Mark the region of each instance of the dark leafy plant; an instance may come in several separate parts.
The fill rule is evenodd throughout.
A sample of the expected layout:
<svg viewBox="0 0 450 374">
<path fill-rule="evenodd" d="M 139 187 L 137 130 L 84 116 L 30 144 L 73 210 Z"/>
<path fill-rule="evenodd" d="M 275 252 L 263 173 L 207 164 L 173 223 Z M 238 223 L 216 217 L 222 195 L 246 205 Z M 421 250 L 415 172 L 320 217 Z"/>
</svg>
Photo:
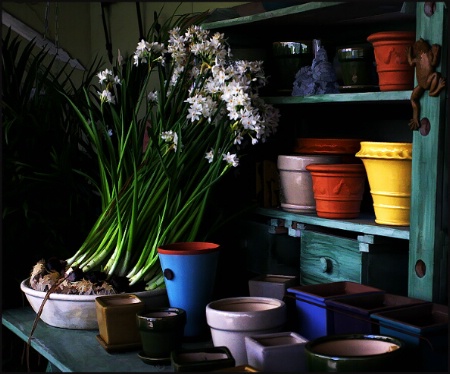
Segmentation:
<svg viewBox="0 0 450 374">
<path fill-rule="evenodd" d="M 84 73 L 80 83 L 76 84 L 73 78 L 73 70 L 67 63 L 63 64 L 59 62 L 45 50 L 37 49 L 33 40 L 24 44 L 19 36 L 13 37 L 9 29 L 2 40 L 2 135 L 3 159 L 2 163 L 3 205 L 2 209 L 3 229 L 3 263 L 18 257 L 27 258 L 25 276 L 29 275 L 30 264 L 42 258 L 54 255 L 65 257 L 79 246 L 98 212 L 100 201 L 84 177 L 73 170 L 80 170 L 94 178 L 97 171 L 92 165 L 93 151 L 85 138 L 72 109 L 67 102 L 66 95 L 83 107 L 82 88 L 92 81 L 101 64 L 97 59 Z M 19 273 L 17 282 L 24 278 L 24 273 Z"/>
</svg>

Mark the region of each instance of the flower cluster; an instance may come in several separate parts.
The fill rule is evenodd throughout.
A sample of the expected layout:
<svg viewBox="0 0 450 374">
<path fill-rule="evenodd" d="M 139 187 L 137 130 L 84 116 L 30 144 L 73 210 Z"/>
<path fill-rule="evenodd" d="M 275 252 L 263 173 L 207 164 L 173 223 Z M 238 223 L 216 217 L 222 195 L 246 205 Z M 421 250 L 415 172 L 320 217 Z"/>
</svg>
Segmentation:
<svg viewBox="0 0 450 374">
<path fill-rule="evenodd" d="M 231 168 L 239 166 L 239 156 L 248 145 L 263 142 L 277 131 L 279 112 L 259 98 L 259 90 L 266 82 L 261 61 L 233 60 L 224 35 L 220 33 L 211 34 L 197 25 L 190 25 L 183 30 L 179 25 L 171 28 L 164 42 L 140 41 L 131 59 L 124 65 L 119 64 L 114 71 L 106 69 L 97 75 L 102 89 L 97 90 L 99 111 L 86 117 L 82 116 L 87 132 L 99 153 L 100 176 L 99 190 L 104 202 L 103 213 L 80 249 L 67 263 L 87 269 L 99 267 L 110 274 L 126 275 L 132 284 L 140 280 L 147 280 L 150 288 L 156 282 L 154 277 L 159 277 L 156 247 L 167 242 L 198 240 L 197 236 L 212 186 Z M 157 75 L 157 84 L 152 86 L 150 77 Z M 142 78 L 136 79 L 135 72 L 145 72 Z M 162 40 L 150 36 L 147 40 Z"/>
</svg>

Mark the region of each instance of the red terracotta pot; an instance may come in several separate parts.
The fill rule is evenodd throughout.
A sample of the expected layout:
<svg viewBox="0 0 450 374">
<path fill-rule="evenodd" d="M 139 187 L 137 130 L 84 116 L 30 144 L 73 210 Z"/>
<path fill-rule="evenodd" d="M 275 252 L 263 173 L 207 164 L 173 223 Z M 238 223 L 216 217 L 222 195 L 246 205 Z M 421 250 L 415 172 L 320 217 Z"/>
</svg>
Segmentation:
<svg viewBox="0 0 450 374">
<path fill-rule="evenodd" d="M 408 64 L 407 51 L 409 46 L 413 45 L 415 38 L 415 32 L 403 31 L 391 31 L 389 32 L 378 32 L 370 35 L 367 40 L 373 44 L 375 58 L 379 80 L 380 91 L 411 90 L 414 85 L 414 68 Z"/>
<path fill-rule="evenodd" d="M 359 216 L 361 203 L 365 187 L 366 175 L 363 164 L 310 164 L 305 167 L 311 173 L 314 197 L 316 202 L 316 211 L 318 216 L 323 218 L 344 219 L 355 218 Z"/>
</svg>

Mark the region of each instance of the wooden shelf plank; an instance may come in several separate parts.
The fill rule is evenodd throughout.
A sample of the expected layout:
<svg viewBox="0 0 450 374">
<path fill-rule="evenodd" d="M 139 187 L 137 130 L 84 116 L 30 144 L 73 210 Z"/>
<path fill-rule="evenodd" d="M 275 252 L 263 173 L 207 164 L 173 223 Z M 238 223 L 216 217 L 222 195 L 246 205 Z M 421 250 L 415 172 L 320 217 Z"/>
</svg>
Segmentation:
<svg viewBox="0 0 450 374">
<path fill-rule="evenodd" d="M 173 372 L 171 364 L 163 365 L 147 365 L 138 356 L 138 350 L 108 353 L 97 340 L 98 330 L 76 330 L 52 327 L 43 322 L 39 321 L 31 342 L 31 347 L 37 351 L 58 369 L 64 372 L 94 372 L 98 371 L 113 372 Z M 36 314 L 30 307 L 15 309 L 7 309 L 2 311 L 2 324 L 27 343 Z M 183 348 L 187 349 L 201 347 L 212 347 L 212 341 L 203 342 L 183 343 Z"/>
<path fill-rule="evenodd" d="M 404 7 L 401 2 L 385 1 L 374 1 L 368 2 L 362 7 L 360 3 L 354 2 L 323 2 L 314 1 L 255 14 L 211 22 L 205 22 L 202 26 L 206 29 L 219 29 L 244 25 L 264 23 L 272 26 L 281 25 L 289 25 L 300 24 L 305 26 L 312 25 L 317 25 L 317 16 L 320 14 L 321 23 L 325 23 L 331 25 L 341 25 L 377 22 L 384 20 L 392 22 L 402 20 L 406 20 L 415 19 L 415 8 L 409 7 Z"/>
<path fill-rule="evenodd" d="M 374 217 L 366 217 L 361 214 L 361 218 L 345 220 L 340 220 L 321 218 L 314 214 L 308 214 L 292 213 L 279 209 L 261 208 L 257 208 L 255 213 L 272 218 L 279 218 L 307 224 L 315 225 L 323 227 L 327 227 L 333 229 L 339 229 L 367 234 L 375 235 L 408 240 L 410 235 L 409 227 L 401 226 L 394 226 L 380 225 L 374 222 Z"/>
<path fill-rule="evenodd" d="M 405 91 L 391 91 L 375 92 L 353 93 L 349 93 L 329 94 L 305 96 L 304 97 L 298 96 L 270 96 L 264 97 L 265 102 L 272 104 L 306 104 L 339 102 L 340 103 L 349 102 L 353 103 L 358 102 L 369 102 L 382 101 L 386 102 L 393 101 L 402 101 L 409 102 L 412 92 L 410 89 Z"/>
</svg>

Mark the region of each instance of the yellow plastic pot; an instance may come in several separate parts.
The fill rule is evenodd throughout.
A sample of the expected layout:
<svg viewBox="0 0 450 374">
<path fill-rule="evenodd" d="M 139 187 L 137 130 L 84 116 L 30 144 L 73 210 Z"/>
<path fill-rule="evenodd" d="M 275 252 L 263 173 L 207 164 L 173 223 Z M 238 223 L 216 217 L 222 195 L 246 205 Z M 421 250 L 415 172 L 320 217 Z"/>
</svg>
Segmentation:
<svg viewBox="0 0 450 374">
<path fill-rule="evenodd" d="M 355 156 L 361 158 L 366 170 L 367 175 L 373 202 L 376 223 L 381 224 L 399 226 L 409 226 L 410 222 L 411 175 L 412 159 L 412 143 L 376 142 L 361 142 L 361 149 Z"/>
</svg>

